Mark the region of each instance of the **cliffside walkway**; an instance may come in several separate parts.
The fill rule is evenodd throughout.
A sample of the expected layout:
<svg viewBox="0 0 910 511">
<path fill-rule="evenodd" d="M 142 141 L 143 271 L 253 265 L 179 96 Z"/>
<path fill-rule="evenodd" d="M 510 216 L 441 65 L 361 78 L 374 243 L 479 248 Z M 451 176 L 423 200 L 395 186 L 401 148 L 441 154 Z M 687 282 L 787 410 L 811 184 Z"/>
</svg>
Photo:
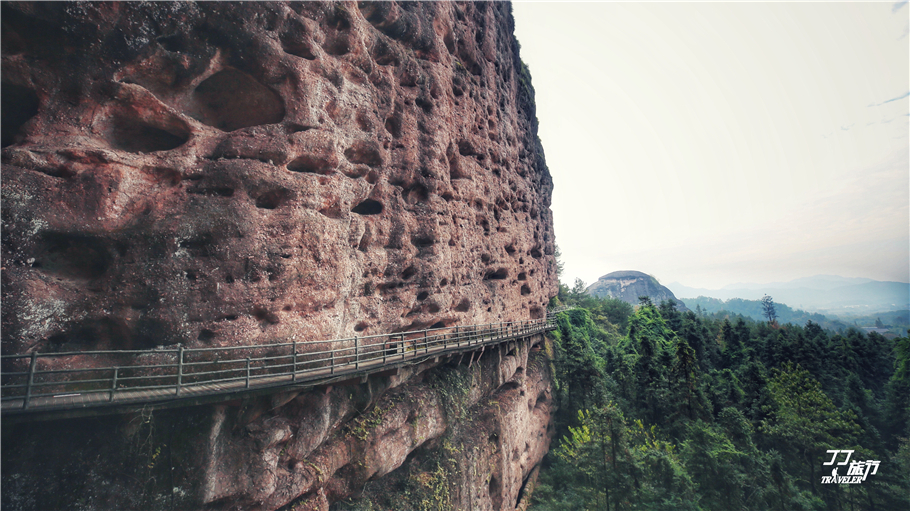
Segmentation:
<svg viewBox="0 0 910 511">
<path fill-rule="evenodd" d="M 59 416 L 111 413 L 148 406 L 184 406 L 230 400 L 244 395 L 270 393 L 292 388 L 331 384 L 395 370 L 403 365 L 418 363 L 443 355 L 465 353 L 556 329 L 555 322 L 551 313 L 546 319 L 451 327 L 323 341 L 294 342 L 275 344 L 204 348 L 174 348 L 146 350 L 39 353 L 1 356 L 0 409 L 4 418 L 53 414 Z M 122 361 L 118 366 L 107 365 L 111 360 Z"/>
</svg>

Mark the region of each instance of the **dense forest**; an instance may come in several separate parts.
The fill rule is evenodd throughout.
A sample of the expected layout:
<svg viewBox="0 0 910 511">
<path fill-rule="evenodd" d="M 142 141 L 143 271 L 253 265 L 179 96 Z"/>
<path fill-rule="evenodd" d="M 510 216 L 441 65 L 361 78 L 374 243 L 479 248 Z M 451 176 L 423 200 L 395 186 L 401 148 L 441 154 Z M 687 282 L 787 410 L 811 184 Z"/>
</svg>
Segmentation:
<svg viewBox="0 0 910 511">
<path fill-rule="evenodd" d="M 557 387 L 556 439 L 542 469 L 532 510 L 910 510 L 910 337 L 891 339 L 850 328 L 836 334 L 811 321 L 802 325 L 682 313 L 672 303 L 653 304 L 645 296 L 637 308 L 614 299 L 596 299 L 561 285 L 560 301 L 576 308 L 557 314 L 559 329 L 555 332 L 553 368 Z M 859 474 L 857 485 L 823 482 L 836 468 L 838 476 Z"/>
<path fill-rule="evenodd" d="M 903 336 L 910 325 L 910 311 L 898 311 L 882 312 L 870 315 L 854 316 L 828 316 L 818 313 L 807 312 L 799 309 L 794 309 L 782 303 L 775 303 L 779 323 L 791 323 L 805 325 L 809 320 L 827 330 L 844 331 L 850 326 L 862 327 L 867 326 L 887 329 L 892 333 Z M 686 298 L 682 300 L 688 308 L 699 314 L 714 315 L 718 314 L 722 317 L 729 314 L 740 315 L 757 320 L 763 318 L 764 314 L 760 300 L 748 300 L 737 298 L 722 300 L 715 298 L 700 296 L 696 298 Z"/>
<path fill-rule="evenodd" d="M 695 311 L 697 315 L 721 313 L 722 315 L 729 314 L 741 315 L 747 318 L 758 320 L 764 317 L 761 300 L 748 300 L 737 298 L 722 300 L 715 298 L 700 296 L 696 299 L 689 298 L 682 300 L 687 307 Z M 840 331 L 844 330 L 849 326 L 845 322 L 830 318 L 818 313 L 811 313 L 798 309 L 793 309 L 785 304 L 776 303 L 775 308 L 777 315 L 777 320 L 781 323 L 790 323 L 803 325 L 810 321 L 827 330 Z"/>
</svg>

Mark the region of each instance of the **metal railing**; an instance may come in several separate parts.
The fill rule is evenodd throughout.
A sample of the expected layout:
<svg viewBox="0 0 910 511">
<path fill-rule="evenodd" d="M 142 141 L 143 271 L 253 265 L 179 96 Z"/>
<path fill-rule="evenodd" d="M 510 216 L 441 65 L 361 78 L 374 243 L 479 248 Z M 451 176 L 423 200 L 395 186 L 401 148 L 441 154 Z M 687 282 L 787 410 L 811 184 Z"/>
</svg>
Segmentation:
<svg viewBox="0 0 910 511">
<path fill-rule="evenodd" d="M 186 348 L 181 346 L 165 349 L 119 351 L 115 350 L 7 355 L 1 356 L 0 404 L 3 411 L 11 411 L 140 402 L 193 395 L 229 393 L 260 387 L 277 386 L 333 377 L 342 374 L 373 371 L 412 359 L 496 343 L 553 329 L 555 324 L 549 319 L 544 319 L 419 330 L 324 341 L 309 341 L 259 345 L 203 348 Z"/>
<path fill-rule="evenodd" d="M 564 305 L 559 307 L 547 308 L 547 318 L 554 316 L 559 313 L 574 309 L 577 307 Z"/>
</svg>

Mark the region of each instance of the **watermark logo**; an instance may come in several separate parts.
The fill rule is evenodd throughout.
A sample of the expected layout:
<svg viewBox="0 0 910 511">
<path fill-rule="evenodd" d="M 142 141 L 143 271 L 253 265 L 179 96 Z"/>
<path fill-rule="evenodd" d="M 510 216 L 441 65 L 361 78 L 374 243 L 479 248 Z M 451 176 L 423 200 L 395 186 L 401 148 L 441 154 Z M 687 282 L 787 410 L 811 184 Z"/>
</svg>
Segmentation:
<svg viewBox="0 0 910 511">
<path fill-rule="evenodd" d="M 873 460 L 860 461 L 856 460 L 850 461 L 852 455 L 855 450 L 827 450 L 826 453 L 833 453 L 831 460 L 822 464 L 825 465 L 834 465 L 840 453 L 845 453 L 845 460 L 836 464 L 839 466 L 848 465 L 846 475 L 839 475 L 836 466 L 832 471 L 830 476 L 822 476 L 821 481 L 822 484 L 859 484 L 866 480 L 869 475 L 876 475 L 881 461 Z"/>
</svg>

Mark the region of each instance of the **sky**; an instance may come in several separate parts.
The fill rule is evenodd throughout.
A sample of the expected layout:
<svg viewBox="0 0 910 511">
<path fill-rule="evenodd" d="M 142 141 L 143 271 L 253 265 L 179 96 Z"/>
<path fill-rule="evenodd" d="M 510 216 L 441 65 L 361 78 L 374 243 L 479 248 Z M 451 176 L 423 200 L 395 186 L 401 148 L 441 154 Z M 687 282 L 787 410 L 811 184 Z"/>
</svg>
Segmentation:
<svg viewBox="0 0 910 511">
<path fill-rule="evenodd" d="M 716 288 L 738 282 L 766 283 L 824 274 L 910 282 L 910 38 L 910 5 L 901 3 L 585 3 L 514 1 L 515 33 L 535 87 L 540 136 L 554 184 L 552 207 L 556 236 L 565 267 L 561 280 L 571 285 L 578 277 L 588 284 L 615 270 L 638 270 L 652 275 L 665 284 L 676 282 L 695 287 Z"/>
</svg>

